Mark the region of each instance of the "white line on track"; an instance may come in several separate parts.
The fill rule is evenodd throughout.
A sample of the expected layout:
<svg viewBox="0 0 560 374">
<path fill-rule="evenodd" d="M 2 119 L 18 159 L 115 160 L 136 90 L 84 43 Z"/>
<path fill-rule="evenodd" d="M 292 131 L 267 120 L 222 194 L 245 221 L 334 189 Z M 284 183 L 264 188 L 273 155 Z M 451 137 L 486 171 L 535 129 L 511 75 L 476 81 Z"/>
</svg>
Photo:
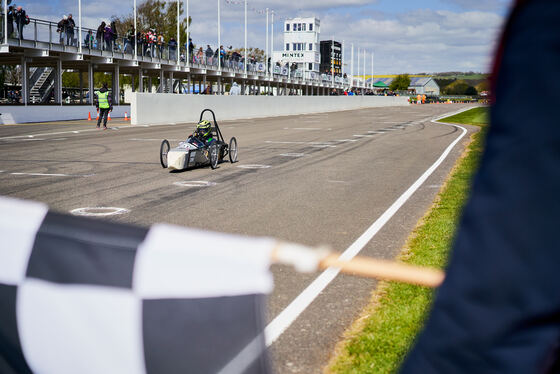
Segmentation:
<svg viewBox="0 0 560 374">
<path fill-rule="evenodd" d="M 96 175 L 94 174 L 69 174 L 49 173 L 29 173 L 17 172 L 13 172 L 8 174 L 11 174 L 9 175 L 24 176 L 39 176 L 60 177 L 90 177 Z"/>
<path fill-rule="evenodd" d="M 436 123 L 447 126 L 452 126 L 463 131 L 445 150 L 437 160 L 371 225 L 365 232 L 340 255 L 339 260 L 349 260 L 356 256 L 419 188 L 428 178 L 443 162 L 455 146 L 464 136 L 468 131 L 464 128 L 454 124 Z M 318 296 L 330 283 L 338 275 L 339 270 L 332 268 L 328 268 L 322 273 L 300 294 L 281 312 L 265 327 L 266 346 L 268 347 L 274 343 L 278 338 Z M 458 113 L 456 112 L 431 120 L 435 124 L 437 120 Z"/>
<path fill-rule="evenodd" d="M 370 138 L 374 136 L 372 135 L 353 135 L 354 137 L 363 138 Z"/>
</svg>

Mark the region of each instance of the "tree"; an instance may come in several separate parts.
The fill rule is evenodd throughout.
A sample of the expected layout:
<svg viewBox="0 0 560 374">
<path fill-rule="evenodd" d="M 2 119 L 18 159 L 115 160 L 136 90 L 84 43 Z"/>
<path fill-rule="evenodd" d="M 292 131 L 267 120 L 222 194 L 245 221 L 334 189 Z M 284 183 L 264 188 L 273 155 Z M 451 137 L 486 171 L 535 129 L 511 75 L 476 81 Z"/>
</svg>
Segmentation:
<svg viewBox="0 0 560 374">
<path fill-rule="evenodd" d="M 177 3 L 174 1 L 169 3 L 161 0 L 146 0 L 138 6 L 137 13 L 137 27 L 139 32 L 147 31 L 149 29 L 155 29 L 158 34 L 162 34 L 166 42 L 173 38 L 177 39 Z M 131 25 L 134 25 L 134 19 L 132 14 L 124 16 L 112 16 L 110 20 L 115 22 L 118 35 L 125 35 Z M 183 46 L 187 43 L 187 20 L 181 17 L 180 25 L 180 41 Z M 180 2 L 179 15 L 182 16 L 184 12 L 183 2 Z M 192 20 L 191 17 L 188 18 L 189 26 Z"/>
<path fill-rule="evenodd" d="M 390 86 L 390 90 L 395 91 L 403 91 L 407 90 L 410 85 L 410 78 L 408 74 L 400 74 L 402 75 L 398 75 L 391 83 Z"/>
<path fill-rule="evenodd" d="M 471 86 L 469 86 L 465 91 L 465 95 L 473 96 L 478 95 L 478 93 L 475 87 Z"/>
</svg>

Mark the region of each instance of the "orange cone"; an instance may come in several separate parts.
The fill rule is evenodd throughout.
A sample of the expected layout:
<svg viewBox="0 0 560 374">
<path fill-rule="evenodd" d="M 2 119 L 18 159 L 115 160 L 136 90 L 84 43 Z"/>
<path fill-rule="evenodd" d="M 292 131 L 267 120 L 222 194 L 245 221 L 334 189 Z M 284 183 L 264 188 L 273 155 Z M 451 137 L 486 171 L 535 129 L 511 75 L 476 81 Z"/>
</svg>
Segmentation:
<svg viewBox="0 0 560 374">
<path fill-rule="evenodd" d="M 127 114 L 127 112 L 125 112 L 124 120 L 127 121 L 129 120 Z"/>
<path fill-rule="evenodd" d="M 99 120 L 99 110 L 97 110 L 97 115 L 96 120 Z"/>
<path fill-rule="evenodd" d="M 111 116 L 109 111 L 108 116 L 108 121 L 111 121 Z"/>
<path fill-rule="evenodd" d="M 88 112 L 88 119 L 86 120 L 91 121 L 92 120 L 91 116 L 91 112 Z"/>
</svg>

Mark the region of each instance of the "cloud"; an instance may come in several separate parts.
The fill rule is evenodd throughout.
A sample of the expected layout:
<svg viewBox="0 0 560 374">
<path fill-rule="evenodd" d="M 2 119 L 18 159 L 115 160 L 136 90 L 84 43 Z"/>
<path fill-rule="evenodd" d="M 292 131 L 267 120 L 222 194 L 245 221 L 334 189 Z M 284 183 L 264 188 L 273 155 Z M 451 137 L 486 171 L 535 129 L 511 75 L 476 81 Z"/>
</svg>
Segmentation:
<svg viewBox="0 0 560 374">
<path fill-rule="evenodd" d="M 317 0 L 297 1 L 255 0 L 249 2 L 248 27 L 249 47 L 265 48 L 265 15 L 260 11 L 268 7 L 275 10 L 274 44 L 277 50 L 284 46 L 282 21 L 287 17 L 302 16 L 315 16 L 321 19 L 321 39 L 330 39 L 332 35 L 339 41 L 345 40 L 346 67 L 350 70 L 350 44 L 354 43 L 355 49 L 366 50 L 368 55 L 366 59 L 369 74 L 371 61 L 371 52 L 375 53 L 375 73 L 383 74 L 407 72 L 431 72 L 457 70 L 468 70 L 487 71 L 499 32 L 504 20 L 505 9 L 511 0 L 447 0 L 456 5 L 455 11 L 425 8 L 422 4 L 412 10 L 382 11 L 375 5 L 381 2 L 368 0 Z M 217 0 L 206 1 L 190 0 L 191 35 L 196 45 L 217 44 Z M 244 14 L 243 0 L 227 1 L 221 0 L 221 44 L 242 47 L 244 42 Z M 127 15 L 132 13 L 132 1 L 98 0 L 94 2 L 82 0 L 83 26 L 95 29 L 101 20 L 107 20 L 113 15 Z M 33 0 L 24 3 L 31 16 L 57 22 L 64 14 L 73 13 L 77 19 L 77 0 L 63 0 L 53 1 Z M 357 67 L 357 57 L 354 62 L 355 72 Z"/>
</svg>

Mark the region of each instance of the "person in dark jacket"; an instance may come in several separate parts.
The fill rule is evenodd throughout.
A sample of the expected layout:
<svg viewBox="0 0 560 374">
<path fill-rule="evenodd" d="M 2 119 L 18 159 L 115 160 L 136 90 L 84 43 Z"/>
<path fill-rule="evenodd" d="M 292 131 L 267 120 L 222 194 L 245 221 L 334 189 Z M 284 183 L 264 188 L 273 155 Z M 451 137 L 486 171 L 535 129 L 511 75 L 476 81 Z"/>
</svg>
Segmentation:
<svg viewBox="0 0 560 374">
<path fill-rule="evenodd" d="M 101 50 L 103 49 L 104 37 L 104 36 L 106 24 L 103 20 L 98 28 L 96 32 L 96 34 L 97 48 Z"/>
<path fill-rule="evenodd" d="M 57 31 L 59 34 L 59 43 L 64 45 L 66 33 L 68 25 L 68 18 L 65 14 L 62 19 L 58 22 L 57 27 Z"/>
<path fill-rule="evenodd" d="M 103 83 L 102 88 L 98 91 L 95 92 L 95 101 L 96 107 L 99 112 L 99 118 L 97 124 L 98 130 L 102 121 L 103 121 L 103 129 L 107 129 L 106 124 L 107 126 L 108 115 L 113 109 L 112 101 L 112 97 L 108 90 L 108 86 L 107 83 Z"/>
<path fill-rule="evenodd" d="M 490 113 L 490 125 L 483 157 L 459 226 L 445 280 L 439 290 L 426 326 L 401 369 L 403 373 L 560 373 L 560 248 L 558 237 L 560 202 L 560 129 L 556 107 L 542 98 L 556 97 L 560 59 L 558 18 L 560 2 L 553 0 L 526 0 L 517 2 L 506 26 L 492 76 L 494 101 Z M 538 92 L 538 95 L 522 95 L 526 92 Z"/>
<path fill-rule="evenodd" d="M 66 45 L 74 45 L 74 32 L 75 26 L 76 26 L 71 14 L 69 14 L 67 19 L 66 38 Z"/>
<path fill-rule="evenodd" d="M 9 6 L 8 11 L 7 18 L 8 22 L 7 26 L 8 28 L 8 37 L 11 37 L 14 32 L 14 10 L 13 6 Z"/>
<path fill-rule="evenodd" d="M 18 37 L 21 41 L 23 38 L 23 29 L 24 27 L 27 23 L 27 16 L 25 10 L 23 10 L 21 6 L 18 6 L 14 16 L 18 31 Z"/>
</svg>

